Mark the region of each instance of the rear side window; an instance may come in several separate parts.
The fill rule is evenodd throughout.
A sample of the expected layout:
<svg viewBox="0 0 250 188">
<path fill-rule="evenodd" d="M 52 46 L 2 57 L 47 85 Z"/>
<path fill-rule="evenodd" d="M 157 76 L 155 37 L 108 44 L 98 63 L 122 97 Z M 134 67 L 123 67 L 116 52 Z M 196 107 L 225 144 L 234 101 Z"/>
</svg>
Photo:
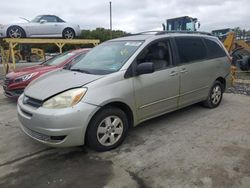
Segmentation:
<svg viewBox="0 0 250 188">
<path fill-rule="evenodd" d="M 217 58 L 226 56 L 226 54 L 224 50 L 224 48 L 223 50 L 221 46 L 220 48 L 220 45 L 214 41 L 207 39 L 205 39 L 205 41 L 208 51 L 208 57 L 209 59 L 213 58 Z"/>
<path fill-rule="evenodd" d="M 195 37 L 190 37 L 186 38 L 182 37 L 180 38 L 176 38 L 176 42 L 180 59 L 181 63 L 187 63 L 195 61 L 202 60 L 207 58 L 206 49 L 206 48 L 201 38 Z"/>
</svg>

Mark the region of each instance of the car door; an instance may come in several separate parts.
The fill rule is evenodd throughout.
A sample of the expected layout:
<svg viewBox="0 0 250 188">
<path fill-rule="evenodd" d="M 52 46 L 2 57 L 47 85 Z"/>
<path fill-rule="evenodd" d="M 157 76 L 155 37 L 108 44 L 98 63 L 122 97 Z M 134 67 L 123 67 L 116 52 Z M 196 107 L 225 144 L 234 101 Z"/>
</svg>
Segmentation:
<svg viewBox="0 0 250 188">
<path fill-rule="evenodd" d="M 179 93 L 179 84 L 178 67 L 174 66 L 172 58 L 172 53 L 170 49 L 170 42 L 168 39 L 164 39 L 152 43 L 145 48 L 136 59 L 136 63 L 137 65 L 144 62 L 154 62 L 155 72 L 148 74 L 140 75 L 133 78 L 133 82 L 135 98 L 136 102 L 137 114 L 139 121 L 141 121 L 161 114 L 165 112 L 174 110 L 177 108 L 177 104 Z"/>
<path fill-rule="evenodd" d="M 46 35 L 56 35 L 61 34 L 61 28 L 62 23 L 60 23 L 57 21 L 57 17 L 48 15 L 46 16 L 42 16 L 39 21 L 39 22 L 31 24 L 29 29 L 32 36 L 33 34 L 33 36 L 37 35 L 41 36 Z"/>
<path fill-rule="evenodd" d="M 180 84 L 180 97 L 178 106 L 183 107 L 193 103 L 198 102 L 207 97 L 211 81 L 210 77 L 212 76 L 209 66 L 211 65 L 207 57 L 207 50 L 202 38 L 198 37 L 176 37 L 175 39 L 178 53 L 179 55 L 179 62 Z"/>
</svg>

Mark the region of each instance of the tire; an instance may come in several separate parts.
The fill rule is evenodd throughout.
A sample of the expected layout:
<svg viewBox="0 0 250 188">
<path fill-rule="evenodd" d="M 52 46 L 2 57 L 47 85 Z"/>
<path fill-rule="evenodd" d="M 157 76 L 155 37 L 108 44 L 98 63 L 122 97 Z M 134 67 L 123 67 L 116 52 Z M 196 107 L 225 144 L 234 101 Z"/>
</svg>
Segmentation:
<svg viewBox="0 0 250 188">
<path fill-rule="evenodd" d="M 21 27 L 17 26 L 12 26 L 8 28 L 7 33 L 7 37 L 10 38 L 25 38 L 26 36 L 24 31 Z"/>
<path fill-rule="evenodd" d="M 35 54 L 31 54 L 30 57 L 30 62 L 39 62 L 40 58 L 39 56 Z"/>
<path fill-rule="evenodd" d="M 62 35 L 64 39 L 74 39 L 75 37 L 75 31 L 71 28 L 66 28 L 65 30 L 64 28 Z"/>
<path fill-rule="evenodd" d="M 208 108 L 215 108 L 219 106 L 223 97 L 223 86 L 221 82 L 217 81 L 215 81 L 211 89 L 210 90 L 208 98 L 202 103 L 203 105 L 204 106 Z"/>
<path fill-rule="evenodd" d="M 246 49 L 237 49 L 233 51 L 232 54 L 234 61 L 235 66 L 239 68 L 240 70 L 245 71 L 249 71 L 250 69 L 250 51 Z"/>
<path fill-rule="evenodd" d="M 94 116 L 89 125 L 87 130 L 86 137 L 87 135 L 86 140 L 88 146 L 93 149 L 97 151 L 107 151 L 115 148 L 119 146 L 124 140 L 127 134 L 128 128 L 128 120 L 126 114 L 121 109 L 113 107 L 108 107 L 103 109 L 102 109 Z M 114 122 L 116 122 L 116 125 L 114 125 Z"/>
</svg>

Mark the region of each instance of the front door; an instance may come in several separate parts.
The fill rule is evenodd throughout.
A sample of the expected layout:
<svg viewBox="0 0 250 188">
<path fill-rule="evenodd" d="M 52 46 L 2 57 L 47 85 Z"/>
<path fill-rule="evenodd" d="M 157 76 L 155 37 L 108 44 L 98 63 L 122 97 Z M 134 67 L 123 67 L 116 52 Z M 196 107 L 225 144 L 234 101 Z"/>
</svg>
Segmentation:
<svg viewBox="0 0 250 188">
<path fill-rule="evenodd" d="M 178 67 L 174 66 L 172 61 L 171 54 L 170 45 L 169 40 L 165 39 L 160 41 L 155 42 L 146 47 L 139 55 L 136 60 L 136 63 L 139 64 L 145 62 L 154 62 L 155 71 L 154 73 L 141 75 L 134 77 L 133 80 L 135 96 L 136 101 L 137 113 L 139 121 L 141 121 L 164 113 L 170 111 L 177 109 L 177 104 L 179 93 L 179 78 Z"/>
<path fill-rule="evenodd" d="M 48 15 L 49 16 L 44 16 L 40 18 L 39 22 L 35 23 L 32 23 L 29 25 L 30 29 L 29 27 L 30 34 L 34 36 L 37 35 L 41 36 L 46 35 L 56 35 L 61 34 L 61 30 L 62 26 L 63 23 L 59 23 L 56 18 L 57 17 Z M 42 19 L 44 22 L 39 23 Z"/>
</svg>

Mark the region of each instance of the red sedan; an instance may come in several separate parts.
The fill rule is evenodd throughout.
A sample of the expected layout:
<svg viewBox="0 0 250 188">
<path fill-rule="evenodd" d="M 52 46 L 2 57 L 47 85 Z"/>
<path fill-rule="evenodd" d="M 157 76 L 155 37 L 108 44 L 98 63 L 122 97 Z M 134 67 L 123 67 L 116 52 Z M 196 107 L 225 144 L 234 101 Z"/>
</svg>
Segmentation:
<svg viewBox="0 0 250 188">
<path fill-rule="evenodd" d="M 91 49 L 79 49 L 77 50 L 69 51 L 59 55 L 44 62 L 38 65 L 33 66 L 24 68 L 8 73 L 5 78 L 3 87 L 5 95 L 10 98 L 18 98 L 23 92 L 25 88 L 30 82 L 44 74 L 54 70 L 63 68 L 71 64 L 76 62 L 84 56 Z"/>
</svg>

